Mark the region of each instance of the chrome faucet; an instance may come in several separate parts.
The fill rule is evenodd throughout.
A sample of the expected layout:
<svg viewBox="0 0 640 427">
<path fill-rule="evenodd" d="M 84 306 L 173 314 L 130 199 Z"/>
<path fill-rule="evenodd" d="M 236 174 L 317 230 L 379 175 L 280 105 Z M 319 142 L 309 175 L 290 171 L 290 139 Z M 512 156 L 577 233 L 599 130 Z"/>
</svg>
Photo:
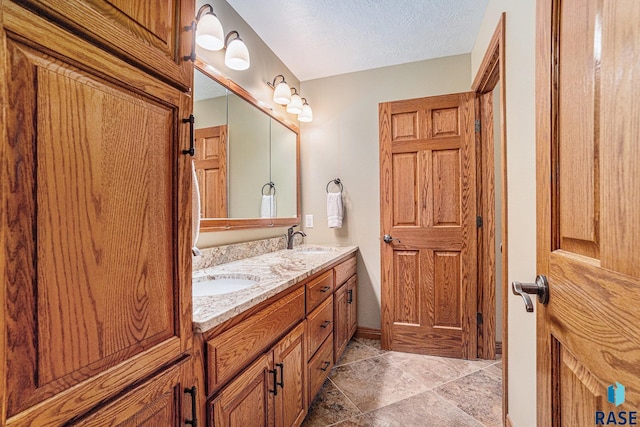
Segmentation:
<svg viewBox="0 0 640 427">
<path fill-rule="evenodd" d="M 307 236 L 304 232 L 300 231 L 298 231 L 294 232 L 294 227 L 298 227 L 298 223 L 289 228 L 286 235 L 287 241 L 287 249 L 293 249 L 293 245 L 295 236 L 299 234 L 303 237 Z"/>
</svg>

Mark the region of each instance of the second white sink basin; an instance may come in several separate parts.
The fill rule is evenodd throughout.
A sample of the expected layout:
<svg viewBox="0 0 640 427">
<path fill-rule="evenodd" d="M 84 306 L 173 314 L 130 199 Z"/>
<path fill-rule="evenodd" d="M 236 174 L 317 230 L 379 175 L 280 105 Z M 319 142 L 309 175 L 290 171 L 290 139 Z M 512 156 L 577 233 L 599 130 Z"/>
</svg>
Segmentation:
<svg viewBox="0 0 640 427">
<path fill-rule="evenodd" d="M 256 285 L 259 283 L 259 279 L 246 276 L 230 277 L 220 277 L 210 276 L 197 281 L 193 282 L 192 291 L 192 297 L 220 295 L 230 293 L 246 289 Z"/>
</svg>

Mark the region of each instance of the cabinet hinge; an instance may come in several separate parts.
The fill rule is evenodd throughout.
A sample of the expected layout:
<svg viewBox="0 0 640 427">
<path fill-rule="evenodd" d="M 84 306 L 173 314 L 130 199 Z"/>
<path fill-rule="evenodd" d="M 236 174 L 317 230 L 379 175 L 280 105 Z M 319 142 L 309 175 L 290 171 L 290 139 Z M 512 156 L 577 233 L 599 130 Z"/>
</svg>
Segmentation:
<svg viewBox="0 0 640 427">
<path fill-rule="evenodd" d="M 476 219 L 476 225 L 479 229 L 480 228 L 483 226 L 483 218 L 481 216 L 477 216 Z"/>
<path fill-rule="evenodd" d="M 475 132 L 480 132 L 481 128 L 481 123 L 479 119 L 476 119 L 475 122 Z"/>
</svg>

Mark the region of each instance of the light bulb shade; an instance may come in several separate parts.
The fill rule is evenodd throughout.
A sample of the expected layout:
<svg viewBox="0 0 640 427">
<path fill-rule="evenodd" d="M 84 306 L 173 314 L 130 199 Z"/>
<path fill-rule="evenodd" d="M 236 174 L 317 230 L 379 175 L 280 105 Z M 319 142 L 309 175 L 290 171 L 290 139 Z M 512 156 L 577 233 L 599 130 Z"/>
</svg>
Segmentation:
<svg viewBox="0 0 640 427">
<path fill-rule="evenodd" d="M 229 42 L 226 50 L 225 57 L 225 65 L 230 68 L 234 70 L 245 70 L 249 68 L 250 64 L 250 59 L 248 50 L 246 46 L 242 40 L 237 38 Z"/>
<path fill-rule="evenodd" d="M 291 95 L 291 101 L 287 106 L 286 111 L 289 113 L 294 114 L 298 114 L 302 113 L 303 109 L 303 105 L 301 97 L 296 93 L 296 94 Z"/>
<path fill-rule="evenodd" d="M 222 26 L 215 14 L 207 13 L 200 18 L 197 25 L 197 30 L 196 43 L 203 48 L 212 51 L 218 51 L 224 47 L 224 34 Z"/>
<path fill-rule="evenodd" d="M 291 94 L 291 89 L 285 81 L 283 81 L 277 85 L 274 91 L 273 101 L 281 105 L 286 105 L 290 103 L 292 99 Z"/>
<path fill-rule="evenodd" d="M 303 107 L 302 111 L 298 116 L 298 120 L 301 122 L 311 122 L 313 119 L 313 113 L 311 108 L 308 104 L 304 104 Z"/>
</svg>

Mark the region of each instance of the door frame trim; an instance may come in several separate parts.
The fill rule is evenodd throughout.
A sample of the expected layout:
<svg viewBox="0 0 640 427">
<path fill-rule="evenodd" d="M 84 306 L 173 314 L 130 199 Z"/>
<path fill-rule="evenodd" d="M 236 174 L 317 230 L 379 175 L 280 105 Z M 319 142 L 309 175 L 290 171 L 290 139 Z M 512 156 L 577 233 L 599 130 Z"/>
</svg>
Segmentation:
<svg viewBox="0 0 640 427">
<path fill-rule="evenodd" d="M 506 118 L 505 43 L 506 15 L 504 11 L 500 16 L 498 23 L 486 50 L 472 85 L 472 89 L 477 96 L 492 91 L 499 83 L 500 93 L 500 137 L 502 196 L 501 214 L 502 218 L 502 357 L 503 384 L 502 399 L 503 421 L 508 421 L 508 290 L 508 254 L 507 179 L 507 147 Z M 485 185 L 484 175 L 479 175 L 477 182 L 480 197 L 478 197 L 478 210 L 489 225 L 495 227 L 495 213 L 493 209 L 489 210 L 485 199 L 487 195 L 480 191 Z M 495 268 L 495 265 L 488 265 L 488 254 L 484 253 L 487 248 L 478 248 L 478 274 L 491 268 Z M 495 318 L 495 293 L 493 298 L 486 301 L 478 299 L 483 302 L 483 306 L 479 307 L 481 314 L 493 312 Z M 488 284 L 479 277 L 478 284 L 478 293 L 493 293 L 495 283 Z M 486 322 L 483 323 L 483 336 L 487 335 L 495 341 L 495 320 L 492 326 Z M 485 153 L 492 167 L 488 168 L 492 186 L 494 182 L 493 153 Z M 484 152 L 484 144 L 480 140 L 480 152 Z M 480 246 L 483 239 L 477 238 Z M 495 228 L 493 228 L 491 235 L 495 235 Z"/>
</svg>

